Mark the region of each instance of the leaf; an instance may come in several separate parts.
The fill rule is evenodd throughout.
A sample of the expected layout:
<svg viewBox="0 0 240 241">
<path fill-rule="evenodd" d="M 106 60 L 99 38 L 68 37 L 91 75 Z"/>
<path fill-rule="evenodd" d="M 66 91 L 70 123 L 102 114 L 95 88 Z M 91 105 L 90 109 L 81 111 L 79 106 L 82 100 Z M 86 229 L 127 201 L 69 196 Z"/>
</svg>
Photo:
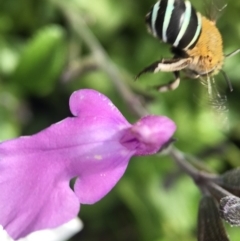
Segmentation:
<svg viewBox="0 0 240 241">
<path fill-rule="evenodd" d="M 227 236 L 226 232 L 219 214 L 219 212 L 215 202 L 213 198 L 209 196 L 203 196 L 200 202 L 199 208 L 198 219 L 198 241 L 229 241 L 229 239 Z"/>
<path fill-rule="evenodd" d="M 20 59 L 16 70 L 13 76 L 13 80 L 17 82 L 23 90 L 39 95 L 43 95 L 47 94 L 52 91 L 56 83 L 58 76 L 61 74 L 63 66 L 66 60 L 66 51 L 65 34 L 64 30 L 60 27 L 56 25 L 50 25 L 52 26 L 45 27 L 40 30 L 27 45 Z"/>
<path fill-rule="evenodd" d="M 5 38 L 1 37 L 0 40 L 0 74 L 4 76 L 8 76 L 12 74 L 15 71 L 17 63 L 18 63 L 19 53 L 17 46 L 19 43 L 19 41 L 15 40 L 13 41 L 9 38 Z M 1 17 L 0 20 L 1 22 Z M 1 29 L 1 25 L 0 27 Z"/>
</svg>

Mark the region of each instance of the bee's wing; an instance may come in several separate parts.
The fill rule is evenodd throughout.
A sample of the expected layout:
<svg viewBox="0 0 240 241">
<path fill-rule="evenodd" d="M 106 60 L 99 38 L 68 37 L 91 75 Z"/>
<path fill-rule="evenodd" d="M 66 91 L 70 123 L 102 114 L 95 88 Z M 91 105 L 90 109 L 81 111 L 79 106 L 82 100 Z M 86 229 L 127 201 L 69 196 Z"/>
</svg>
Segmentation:
<svg viewBox="0 0 240 241">
<path fill-rule="evenodd" d="M 227 6 L 227 0 L 204 0 L 204 10 L 206 17 L 210 19 L 211 21 L 216 22 L 221 15 L 222 15 L 223 11 Z"/>
<path fill-rule="evenodd" d="M 220 126 L 220 129 L 225 130 L 227 130 L 229 126 L 228 119 L 228 112 L 229 112 L 227 104 L 227 96 L 224 94 L 220 93 L 220 92 L 217 85 L 216 85 L 214 77 L 210 76 L 205 77 L 207 78 L 201 78 L 201 82 L 206 88 L 207 86 L 208 96 L 208 101 L 211 108 L 216 118 L 217 122 Z"/>
</svg>

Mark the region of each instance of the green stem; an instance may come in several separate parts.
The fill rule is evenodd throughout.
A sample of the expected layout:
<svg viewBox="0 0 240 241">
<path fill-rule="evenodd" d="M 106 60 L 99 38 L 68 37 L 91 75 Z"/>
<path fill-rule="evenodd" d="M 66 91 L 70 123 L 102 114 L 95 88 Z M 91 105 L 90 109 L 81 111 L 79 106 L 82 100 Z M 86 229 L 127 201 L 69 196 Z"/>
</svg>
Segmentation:
<svg viewBox="0 0 240 241">
<path fill-rule="evenodd" d="M 215 181 L 218 176 L 218 175 L 205 172 L 206 171 L 202 171 L 196 168 L 186 160 L 185 155 L 175 147 L 171 147 L 169 151 L 169 154 L 179 167 L 193 179 L 197 185 L 201 185 L 201 182 L 204 181 Z"/>
</svg>

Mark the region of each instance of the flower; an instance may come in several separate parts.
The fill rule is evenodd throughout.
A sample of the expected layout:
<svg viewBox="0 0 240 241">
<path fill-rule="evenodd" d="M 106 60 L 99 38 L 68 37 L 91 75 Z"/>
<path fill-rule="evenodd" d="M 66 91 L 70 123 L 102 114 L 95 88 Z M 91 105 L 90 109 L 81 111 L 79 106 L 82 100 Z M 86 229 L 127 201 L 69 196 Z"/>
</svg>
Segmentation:
<svg viewBox="0 0 240 241">
<path fill-rule="evenodd" d="M 87 89 L 74 92 L 70 98 L 70 109 L 73 116 L 56 123 L 34 135 L 21 137 L 0 143 L 0 223 L 12 238 L 17 239 L 37 230 L 57 227 L 75 217 L 78 213 L 80 204 L 93 204 L 105 196 L 115 185 L 124 173 L 130 159 L 134 155 L 148 155 L 156 153 L 170 140 L 176 128 L 174 122 L 166 117 L 158 116 L 149 116 L 141 118 L 138 122 L 131 126 L 109 99 L 96 91 Z M 72 178 L 76 178 L 73 190 L 69 187 L 69 183 Z"/>
</svg>

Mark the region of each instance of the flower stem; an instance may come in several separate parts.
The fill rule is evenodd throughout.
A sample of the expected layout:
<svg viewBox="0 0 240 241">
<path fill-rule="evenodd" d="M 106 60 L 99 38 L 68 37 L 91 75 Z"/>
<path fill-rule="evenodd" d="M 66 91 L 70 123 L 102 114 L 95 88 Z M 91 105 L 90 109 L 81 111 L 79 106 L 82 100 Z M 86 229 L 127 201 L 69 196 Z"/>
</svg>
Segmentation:
<svg viewBox="0 0 240 241">
<path fill-rule="evenodd" d="M 202 171 L 196 168 L 186 160 L 185 155 L 175 147 L 171 147 L 169 151 L 169 154 L 179 167 L 194 180 L 196 184 L 201 186 L 202 182 L 209 181 L 214 181 L 218 176 L 218 175 L 205 172 L 206 171 Z"/>
</svg>

